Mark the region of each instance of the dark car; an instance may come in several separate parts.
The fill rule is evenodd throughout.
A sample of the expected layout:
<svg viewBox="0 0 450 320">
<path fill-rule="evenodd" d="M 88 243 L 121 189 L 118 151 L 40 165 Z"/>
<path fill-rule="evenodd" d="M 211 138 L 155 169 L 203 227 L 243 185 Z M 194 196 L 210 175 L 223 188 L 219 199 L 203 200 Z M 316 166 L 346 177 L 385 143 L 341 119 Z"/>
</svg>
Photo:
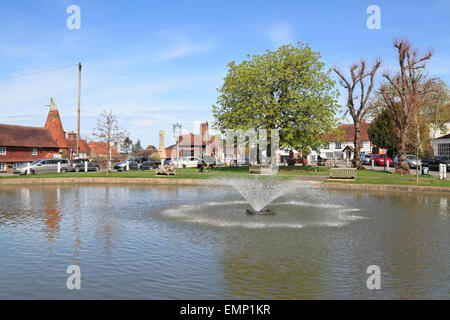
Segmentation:
<svg viewBox="0 0 450 320">
<path fill-rule="evenodd" d="M 176 164 L 176 159 L 172 158 L 168 157 L 170 158 L 167 158 L 165 159 L 163 164 L 169 166 Z"/>
<path fill-rule="evenodd" d="M 100 170 L 100 166 L 98 164 L 94 163 L 89 160 L 75 159 L 77 160 L 72 160 L 72 165 L 73 171 L 78 172 L 82 171 L 83 173 L 85 170 L 85 163 L 87 163 L 87 167 L 88 171 L 98 171 Z"/>
<path fill-rule="evenodd" d="M 447 157 L 430 157 L 432 158 L 423 159 L 422 162 L 422 166 L 424 167 L 428 167 L 430 171 L 431 170 L 439 171 L 439 168 L 440 164 L 446 164 L 447 168 L 447 172 L 449 172 L 450 170 L 450 159 Z"/>
<path fill-rule="evenodd" d="M 208 155 L 204 155 L 203 158 L 203 162 L 209 167 L 210 167 L 214 168 L 217 164 L 217 160 L 215 156 Z"/>
<path fill-rule="evenodd" d="M 149 160 L 147 157 L 133 157 L 118 163 L 113 168 L 119 171 L 126 171 L 127 169 L 127 161 L 129 166 L 129 170 L 138 170 L 142 169 L 142 167 L 143 163 Z"/>
<path fill-rule="evenodd" d="M 142 167 L 143 170 L 147 170 L 156 169 L 161 165 L 161 161 L 153 160 L 154 159 L 150 159 L 147 161 L 143 162 Z"/>
</svg>

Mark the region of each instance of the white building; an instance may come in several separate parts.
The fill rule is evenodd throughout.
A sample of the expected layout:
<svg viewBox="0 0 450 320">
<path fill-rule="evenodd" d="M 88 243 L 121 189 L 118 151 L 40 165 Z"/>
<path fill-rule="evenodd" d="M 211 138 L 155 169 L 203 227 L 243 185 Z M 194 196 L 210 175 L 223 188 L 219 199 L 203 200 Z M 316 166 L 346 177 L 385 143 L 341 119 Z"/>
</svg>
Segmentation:
<svg viewBox="0 0 450 320">
<path fill-rule="evenodd" d="M 342 132 L 342 137 L 336 137 L 332 134 L 329 134 L 325 139 L 329 144 L 322 148 L 318 151 L 312 151 L 308 157 L 308 161 L 316 161 L 318 156 L 324 159 L 354 159 L 354 124 L 345 124 L 338 127 L 338 129 Z M 368 130 L 370 123 L 364 122 L 361 125 L 361 134 L 362 144 L 361 153 L 371 153 L 373 146 L 369 139 Z"/>
<path fill-rule="evenodd" d="M 448 134 L 433 140 L 434 154 L 435 156 L 444 157 L 450 157 L 450 134 Z"/>
</svg>

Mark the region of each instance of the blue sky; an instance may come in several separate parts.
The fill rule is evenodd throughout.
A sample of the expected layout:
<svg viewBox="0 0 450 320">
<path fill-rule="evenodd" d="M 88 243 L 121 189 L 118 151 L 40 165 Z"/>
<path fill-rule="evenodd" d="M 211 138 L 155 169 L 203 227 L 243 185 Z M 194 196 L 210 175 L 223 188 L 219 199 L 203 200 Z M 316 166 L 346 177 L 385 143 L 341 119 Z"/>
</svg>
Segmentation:
<svg viewBox="0 0 450 320">
<path fill-rule="evenodd" d="M 49 98 L 54 97 L 59 108 L 65 130 L 70 131 L 76 129 L 77 79 L 76 67 L 24 77 L 12 76 L 71 65 L 80 61 L 84 64 L 82 87 L 82 136 L 89 136 L 100 111 L 112 108 L 117 115 L 121 126 L 129 131 L 133 140 L 140 138 L 144 145 L 157 144 L 159 129 L 171 133 L 171 123 L 182 122 L 184 131 L 196 132 L 200 121 L 212 120 L 211 109 L 217 98 L 217 89 L 226 73 L 226 65 L 231 61 L 242 61 L 249 54 L 259 54 L 284 44 L 303 42 L 320 52 L 327 67 L 338 65 L 345 69 L 352 62 L 364 57 L 371 61 L 378 57 L 382 58 L 385 68 L 395 69 L 395 58 L 391 40 L 397 37 L 408 38 L 419 49 L 433 48 L 435 54 L 428 70 L 450 83 L 450 0 L 410 1 L 349 0 L 345 1 L 233 1 L 195 1 L 98 1 L 77 0 L 71 1 L 7 1 L 2 1 L 0 12 L 0 90 L 1 102 L 0 123 L 41 126 L 45 123 Z M 81 30 L 70 30 L 66 27 L 67 7 L 74 4 L 81 8 Z M 370 30 L 366 27 L 367 7 L 374 4 L 381 8 L 381 30 Z M 169 133 L 165 144 L 173 142 Z"/>
</svg>

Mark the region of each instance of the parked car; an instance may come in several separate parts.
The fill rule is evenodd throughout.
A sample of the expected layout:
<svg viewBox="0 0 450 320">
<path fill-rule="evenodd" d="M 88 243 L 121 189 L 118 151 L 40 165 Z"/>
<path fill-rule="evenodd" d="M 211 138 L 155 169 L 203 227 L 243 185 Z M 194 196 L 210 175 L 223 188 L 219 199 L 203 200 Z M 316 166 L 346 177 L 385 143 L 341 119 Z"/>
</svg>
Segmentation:
<svg viewBox="0 0 450 320">
<path fill-rule="evenodd" d="M 147 161 L 143 162 L 142 167 L 143 170 L 147 170 L 156 169 L 161 165 L 161 161 L 153 160 L 154 159 L 150 159 Z"/>
<path fill-rule="evenodd" d="M 198 163 L 200 159 L 201 158 L 195 157 L 184 157 L 180 159 L 180 165 L 178 165 L 182 168 L 197 168 Z M 176 164 L 176 159 L 175 162 Z"/>
<path fill-rule="evenodd" d="M 424 167 L 428 167 L 430 171 L 431 170 L 439 171 L 439 168 L 440 164 L 446 164 L 447 168 L 447 172 L 450 171 L 450 159 L 447 157 L 430 157 L 432 158 L 423 159 L 422 162 L 422 166 Z"/>
<path fill-rule="evenodd" d="M 205 155 L 201 158 L 196 158 L 198 159 L 196 168 L 200 169 L 201 173 L 203 170 L 203 168 L 213 168 L 215 167 L 217 163 L 217 159 L 213 156 L 209 155 Z"/>
<path fill-rule="evenodd" d="M 67 159 L 58 159 L 42 159 L 34 161 L 30 165 L 30 174 L 54 173 L 58 173 L 58 162 L 61 164 L 60 169 L 60 173 L 65 173 L 73 171 L 70 161 Z M 15 174 L 23 175 L 27 174 L 27 164 L 23 164 L 23 165 L 16 167 L 13 172 Z"/>
<path fill-rule="evenodd" d="M 391 166 L 393 163 L 392 159 L 388 156 L 386 155 L 376 154 L 372 154 L 370 161 L 372 161 L 373 160 L 375 165 L 378 166 L 385 166 L 388 161 Z"/>
<path fill-rule="evenodd" d="M 176 159 L 174 158 L 168 157 L 170 158 L 166 158 L 164 161 L 163 165 L 171 166 L 172 165 L 176 165 Z"/>
<path fill-rule="evenodd" d="M 127 163 L 128 161 L 130 171 L 131 170 L 138 170 L 142 169 L 142 164 L 147 161 L 150 160 L 146 157 L 133 157 L 118 163 L 113 167 L 118 171 L 125 171 L 127 167 Z"/>
<path fill-rule="evenodd" d="M 371 163 L 371 155 L 369 154 L 361 154 L 360 158 L 362 166 L 363 165 L 370 165 Z"/>
<path fill-rule="evenodd" d="M 89 164 L 88 165 L 87 169 L 89 170 L 87 171 L 98 171 L 100 170 L 100 166 L 98 164 L 94 163 L 89 160 L 76 159 L 71 161 L 72 167 L 74 172 L 80 172 L 80 171 L 84 172 L 85 168 L 85 163 Z"/>
<path fill-rule="evenodd" d="M 216 157 L 211 155 L 204 155 L 203 158 L 203 162 L 205 162 L 208 166 L 213 168 L 218 165 L 218 161 Z"/>
<path fill-rule="evenodd" d="M 410 168 L 417 168 L 422 163 L 420 159 L 417 162 L 417 157 L 414 155 L 406 155 L 406 162 L 408 163 Z M 397 154 L 394 159 L 394 165 L 397 166 L 398 164 L 398 160 L 399 156 Z"/>
</svg>

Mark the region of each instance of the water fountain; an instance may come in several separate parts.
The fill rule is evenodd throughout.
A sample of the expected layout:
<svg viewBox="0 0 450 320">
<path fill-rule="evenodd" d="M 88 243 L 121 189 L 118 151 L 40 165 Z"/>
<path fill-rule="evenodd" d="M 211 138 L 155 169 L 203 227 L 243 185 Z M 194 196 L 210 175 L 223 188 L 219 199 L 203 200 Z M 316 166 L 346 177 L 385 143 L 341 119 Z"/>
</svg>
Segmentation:
<svg viewBox="0 0 450 320">
<path fill-rule="evenodd" d="M 278 198 L 286 194 L 295 190 L 300 185 L 287 180 L 280 180 L 279 178 L 271 176 L 255 176 L 251 178 L 233 179 L 224 180 L 224 184 L 234 187 L 250 205 L 253 209 L 246 209 L 246 213 L 249 215 L 273 215 L 274 213 L 271 209 L 264 208 L 269 204 Z"/>
</svg>

